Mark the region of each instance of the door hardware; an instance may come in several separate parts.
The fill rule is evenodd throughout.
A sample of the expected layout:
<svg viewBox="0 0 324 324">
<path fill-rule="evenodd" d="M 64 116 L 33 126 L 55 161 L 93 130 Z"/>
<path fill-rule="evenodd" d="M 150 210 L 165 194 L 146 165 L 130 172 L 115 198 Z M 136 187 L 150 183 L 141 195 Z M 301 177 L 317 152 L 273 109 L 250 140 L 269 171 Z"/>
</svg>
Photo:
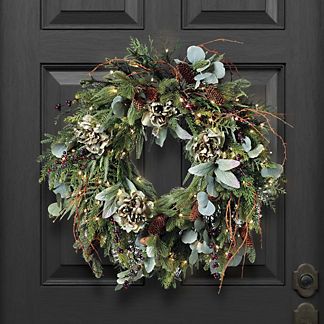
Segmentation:
<svg viewBox="0 0 324 324">
<path fill-rule="evenodd" d="M 294 310 L 294 324 L 318 324 L 318 312 L 311 303 L 303 303 L 298 306 L 296 310 Z"/>
<path fill-rule="evenodd" d="M 310 264 L 301 264 L 297 269 L 297 270 L 293 272 L 293 288 L 297 291 L 300 296 L 306 298 L 310 297 L 314 295 L 318 289 L 318 271 L 316 271 L 314 267 Z"/>
</svg>

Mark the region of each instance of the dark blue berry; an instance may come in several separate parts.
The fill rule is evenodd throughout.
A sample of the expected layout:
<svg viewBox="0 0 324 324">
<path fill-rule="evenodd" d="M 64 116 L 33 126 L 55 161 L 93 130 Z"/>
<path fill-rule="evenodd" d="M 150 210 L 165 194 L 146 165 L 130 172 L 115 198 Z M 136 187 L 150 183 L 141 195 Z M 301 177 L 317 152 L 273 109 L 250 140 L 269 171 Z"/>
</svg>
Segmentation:
<svg viewBox="0 0 324 324">
<path fill-rule="evenodd" d="M 60 111 L 62 107 L 62 105 L 60 104 L 56 104 L 55 107 L 56 110 Z"/>
</svg>

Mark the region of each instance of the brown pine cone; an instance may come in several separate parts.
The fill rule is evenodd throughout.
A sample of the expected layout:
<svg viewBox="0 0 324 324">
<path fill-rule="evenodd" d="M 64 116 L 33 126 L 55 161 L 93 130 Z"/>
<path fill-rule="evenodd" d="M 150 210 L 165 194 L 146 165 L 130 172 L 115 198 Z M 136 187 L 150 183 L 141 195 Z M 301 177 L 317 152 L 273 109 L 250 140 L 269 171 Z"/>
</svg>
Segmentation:
<svg viewBox="0 0 324 324">
<path fill-rule="evenodd" d="M 134 97 L 132 102 L 134 106 L 137 110 L 141 110 L 145 105 L 145 100 L 141 97 L 139 93 L 136 93 Z"/>
<path fill-rule="evenodd" d="M 215 102 L 215 104 L 219 106 L 224 104 L 225 100 L 221 93 L 220 92 L 216 87 L 212 86 L 208 86 L 205 91 L 207 99 L 211 101 Z"/>
<path fill-rule="evenodd" d="M 200 215 L 198 208 L 198 202 L 195 202 L 192 207 L 189 217 L 189 220 L 192 222 L 194 222 Z"/>
<path fill-rule="evenodd" d="M 240 235 L 243 241 L 245 238 L 246 237 L 246 239 L 245 243 L 247 247 L 254 247 L 254 244 L 249 232 L 248 235 L 247 232 L 247 225 L 245 225 L 239 229 L 239 230 Z M 247 238 L 246 236 L 247 235 Z"/>
<path fill-rule="evenodd" d="M 193 70 L 191 68 L 187 63 L 180 63 L 177 65 L 177 69 L 180 74 L 185 81 L 189 84 L 191 84 L 195 83 Z"/>
<path fill-rule="evenodd" d="M 148 227 L 148 233 L 152 235 L 157 235 L 161 234 L 164 230 L 166 225 L 166 216 L 161 214 L 162 215 L 157 215 L 151 222 Z"/>
<path fill-rule="evenodd" d="M 153 102 L 157 100 L 158 96 L 158 93 L 156 88 L 152 87 L 148 87 L 145 91 L 145 93 L 147 101 Z"/>
</svg>

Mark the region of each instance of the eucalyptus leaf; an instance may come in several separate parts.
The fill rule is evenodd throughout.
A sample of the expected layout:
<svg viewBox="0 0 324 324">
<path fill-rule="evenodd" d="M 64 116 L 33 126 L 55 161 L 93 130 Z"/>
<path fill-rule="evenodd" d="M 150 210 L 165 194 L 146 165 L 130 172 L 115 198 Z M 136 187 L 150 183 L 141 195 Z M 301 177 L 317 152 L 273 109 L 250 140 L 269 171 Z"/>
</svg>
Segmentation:
<svg viewBox="0 0 324 324">
<path fill-rule="evenodd" d="M 269 177 L 275 178 L 276 179 L 280 177 L 283 172 L 283 167 L 281 164 L 273 163 L 272 163 L 271 167 L 265 168 L 264 167 L 261 171 L 261 175 L 266 178 Z"/>
<path fill-rule="evenodd" d="M 264 146 L 262 144 L 258 144 L 254 149 L 248 152 L 249 157 L 251 158 L 255 158 L 259 156 L 264 149 Z"/>
<path fill-rule="evenodd" d="M 116 96 L 113 100 L 111 106 L 113 112 L 116 116 L 120 118 L 124 117 L 125 113 L 125 107 L 123 102 L 123 98 L 120 96 Z"/>
<path fill-rule="evenodd" d="M 135 147 L 136 155 L 136 159 L 140 159 L 142 152 L 144 144 L 144 138 L 143 136 L 139 136 L 141 137 L 137 138 Z"/>
<path fill-rule="evenodd" d="M 66 184 L 62 183 L 57 186 L 56 187 L 53 191 L 55 194 L 59 194 L 61 197 L 62 198 L 68 198 L 70 196 L 70 192 L 69 188 Z"/>
<path fill-rule="evenodd" d="M 208 203 L 208 196 L 206 192 L 199 192 L 197 195 L 197 197 L 198 205 L 202 207 L 206 207 Z"/>
<path fill-rule="evenodd" d="M 190 244 L 196 241 L 198 236 L 197 232 L 196 232 L 193 230 L 189 229 L 184 231 L 181 237 L 182 242 L 186 244 Z"/>
<path fill-rule="evenodd" d="M 208 84 L 216 84 L 218 83 L 218 79 L 216 75 L 212 73 L 211 73 L 203 80 Z"/>
<path fill-rule="evenodd" d="M 174 130 L 178 137 L 179 138 L 183 140 L 190 140 L 192 137 L 192 135 L 191 135 L 185 130 L 177 123 L 176 124 Z"/>
<path fill-rule="evenodd" d="M 51 147 L 51 152 L 55 157 L 60 158 L 63 156 L 64 152 L 68 151 L 67 150 L 67 146 L 65 144 L 55 143 L 57 144 L 52 144 Z"/>
<path fill-rule="evenodd" d="M 212 176 L 207 176 L 207 188 L 206 188 L 208 195 L 215 197 L 219 196 L 218 195 L 218 191 L 217 193 L 216 188 L 215 178 Z"/>
<path fill-rule="evenodd" d="M 243 149 L 245 152 L 249 152 L 251 150 L 252 146 L 251 139 L 247 136 L 245 136 L 243 140 L 243 144 L 242 145 Z"/>
<path fill-rule="evenodd" d="M 230 171 L 223 171 L 218 168 L 215 171 L 216 176 L 218 181 L 222 184 L 224 184 L 232 188 L 236 188 L 236 189 L 240 188 L 240 184 L 238 180 L 234 174 Z"/>
<path fill-rule="evenodd" d="M 190 255 L 189 258 L 189 263 L 190 265 L 194 265 L 198 260 L 198 254 L 197 250 L 192 250 Z"/>
<path fill-rule="evenodd" d="M 129 276 L 130 272 L 129 270 L 127 270 L 117 273 L 117 278 L 125 278 Z"/>
<path fill-rule="evenodd" d="M 149 258 L 151 258 L 155 256 L 155 247 L 153 246 L 147 246 L 146 249 L 146 253 Z"/>
<path fill-rule="evenodd" d="M 234 267 L 238 266 L 241 262 L 244 255 L 244 248 L 241 248 L 239 252 L 238 250 L 238 254 L 237 252 L 234 257 L 232 257 L 231 261 L 230 261 L 228 266 L 230 267 Z"/>
<path fill-rule="evenodd" d="M 105 201 L 105 202 L 102 214 L 102 218 L 106 219 L 110 217 L 115 214 L 117 210 L 117 206 L 115 202 L 111 203 L 109 201 Z"/>
<path fill-rule="evenodd" d="M 189 62 L 194 64 L 195 63 L 199 61 L 204 60 L 206 55 L 205 54 L 204 50 L 201 47 L 197 46 L 190 46 L 187 50 L 187 58 Z"/>
<path fill-rule="evenodd" d="M 214 204 L 209 201 L 208 201 L 207 205 L 204 207 L 203 207 L 199 205 L 198 204 L 198 209 L 199 213 L 205 216 L 210 216 L 214 214 L 216 209 L 214 205 Z"/>
<path fill-rule="evenodd" d="M 130 191 L 130 192 L 134 192 L 138 190 L 137 189 L 132 181 L 131 181 L 127 178 L 125 179 L 128 187 Z"/>
<path fill-rule="evenodd" d="M 235 255 L 228 265 L 230 267 L 236 267 L 240 264 L 242 260 L 242 256 L 238 255 Z"/>
<path fill-rule="evenodd" d="M 147 258 L 144 262 L 144 265 L 145 269 L 147 272 L 148 273 L 152 272 L 155 266 L 156 262 L 155 263 L 155 258 L 153 257 L 149 257 L 151 258 Z"/>
<path fill-rule="evenodd" d="M 216 168 L 215 164 L 212 162 L 207 162 L 196 165 L 190 168 L 189 168 L 188 172 L 193 175 L 200 176 L 204 176 L 211 172 L 212 171 Z"/>
<path fill-rule="evenodd" d="M 116 285 L 114 290 L 117 291 L 121 290 L 121 288 L 122 290 L 124 286 L 122 284 L 118 284 Z"/>
<path fill-rule="evenodd" d="M 50 204 L 48 207 L 48 212 L 50 215 L 51 216 L 56 217 L 60 216 L 60 215 L 62 211 L 62 207 L 58 205 L 58 203 L 57 202 Z"/>
<path fill-rule="evenodd" d="M 120 185 L 118 184 L 116 184 L 110 187 L 105 189 L 99 193 L 95 196 L 95 199 L 101 201 L 110 200 L 111 198 L 116 196 L 117 192 L 120 187 Z"/>
<path fill-rule="evenodd" d="M 236 160 L 226 159 L 220 159 L 215 162 L 218 164 L 219 169 L 223 171 L 227 171 L 237 167 L 240 165 L 240 162 Z"/>
<path fill-rule="evenodd" d="M 203 222 L 200 218 L 199 218 L 195 220 L 194 225 L 196 231 L 199 232 L 206 227 L 205 226 L 204 220 Z"/>
<path fill-rule="evenodd" d="M 203 242 L 198 242 L 197 247 L 197 249 L 198 253 L 209 254 L 213 252 L 213 249 L 209 247 L 205 241 Z"/>
<path fill-rule="evenodd" d="M 197 195 L 198 206 L 198 210 L 200 214 L 207 216 L 211 216 L 215 211 L 215 206 L 209 201 L 207 193 L 203 192 L 199 192 Z"/>
<path fill-rule="evenodd" d="M 203 237 L 204 241 L 209 242 L 209 238 L 210 240 L 209 236 L 208 231 L 205 229 L 203 233 Z"/>
<path fill-rule="evenodd" d="M 155 140 L 156 144 L 160 146 L 161 147 L 163 147 L 163 145 L 165 141 L 167 136 L 167 131 L 169 130 L 165 127 L 161 128 L 160 128 L 157 135 Z"/>
<path fill-rule="evenodd" d="M 224 78 L 226 70 L 225 72 L 225 69 L 224 64 L 221 62 L 218 61 L 214 62 L 214 73 L 218 80 L 219 79 L 220 79 Z"/>
<path fill-rule="evenodd" d="M 151 127 L 152 125 L 150 117 L 150 113 L 148 112 L 147 112 L 143 114 L 141 122 L 142 122 L 142 125 L 146 126 Z"/>
</svg>

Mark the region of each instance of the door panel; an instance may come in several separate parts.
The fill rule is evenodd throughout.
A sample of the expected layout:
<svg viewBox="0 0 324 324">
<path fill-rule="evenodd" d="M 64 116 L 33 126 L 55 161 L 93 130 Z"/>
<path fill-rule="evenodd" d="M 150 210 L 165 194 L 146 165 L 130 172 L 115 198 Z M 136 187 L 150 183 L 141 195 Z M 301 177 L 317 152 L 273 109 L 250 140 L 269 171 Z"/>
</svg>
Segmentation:
<svg viewBox="0 0 324 324">
<path fill-rule="evenodd" d="M 212 0 L 203 0 L 199 1 L 193 0 L 182 0 L 182 27 L 185 29 L 283 29 L 284 27 L 285 8 L 284 4 L 284 0 L 266 0 L 262 1 L 258 0 L 239 1 L 235 0 L 222 0 L 218 1 Z"/>
<path fill-rule="evenodd" d="M 143 4 L 143 0 L 124 0 L 126 1 L 110 0 L 106 1 L 100 0 L 82 0 L 68 0 L 62 1 L 54 0 L 41 0 L 42 11 L 41 12 L 42 29 L 65 29 L 63 30 L 73 29 L 143 29 L 144 9 Z"/>
<path fill-rule="evenodd" d="M 0 162 L 1 196 L 0 241 L 2 245 L 0 274 L 2 279 L 0 319 L 2 323 L 103 323 L 128 323 L 153 321 L 157 323 L 192 323 L 199 321 L 206 323 L 271 323 L 286 324 L 292 322 L 293 310 L 303 301 L 291 287 L 291 273 L 303 262 L 310 262 L 320 271 L 320 247 L 324 245 L 320 229 L 322 223 L 321 185 L 322 169 L 321 137 L 323 130 L 319 123 L 323 119 L 320 65 L 322 53 L 319 0 L 300 1 L 297 6 L 294 0 L 239 1 L 229 0 L 129 0 L 123 1 L 51 0 L 3 0 L 0 4 L 0 42 L 2 50 L 0 61 L 0 139 L 1 149 Z M 79 255 L 74 252 L 71 220 L 53 224 L 47 217 L 47 206 L 54 198 L 44 186 L 37 183 L 39 168 L 35 161 L 41 150 L 39 142 L 44 132 L 55 132 L 60 126 L 53 123 L 57 113 L 53 106 L 70 98 L 78 88 L 79 80 L 86 77 L 89 70 L 106 57 L 123 56 L 131 35 L 146 41 L 148 35 L 162 44 L 167 43 L 170 48 L 180 42 L 179 54 L 183 56 L 187 46 L 221 38 L 234 39 L 244 44 L 220 42 L 214 45 L 237 65 L 241 75 L 252 82 L 251 92 L 257 101 L 264 102 L 280 113 L 285 113 L 287 121 L 294 125 L 294 129 L 279 123 L 273 125 L 288 143 L 288 161 L 285 167 L 288 194 L 278 201 L 276 214 L 265 210 L 262 220 L 263 235 L 262 248 L 258 245 L 257 261 L 254 265 L 246 264 L 242 280 L 240 268 L 228 270 L 222 293 L 218 295 L 218 285 L 207 273 L 199 272 L 190 277 L 175 290 L 164 291 L 154 279 L 141 282 L 126 292 L 114 292 L 115 268 L 107 262 L 104 267 L 105 276 L 99 280 L 94 277 Z M 143 158 L 136 163 L 143 174 L 150 179 L 161 194 L 182 183 L 188 166 L 183 157 L 183 147 L 171 137 L 163 149 L 146 143 Z M 282 159 L 282 145 L 273 137 L 273 159 Z M 323 309 L 319 293 L 309 299 L 321 313 Z"/>
</svg>

